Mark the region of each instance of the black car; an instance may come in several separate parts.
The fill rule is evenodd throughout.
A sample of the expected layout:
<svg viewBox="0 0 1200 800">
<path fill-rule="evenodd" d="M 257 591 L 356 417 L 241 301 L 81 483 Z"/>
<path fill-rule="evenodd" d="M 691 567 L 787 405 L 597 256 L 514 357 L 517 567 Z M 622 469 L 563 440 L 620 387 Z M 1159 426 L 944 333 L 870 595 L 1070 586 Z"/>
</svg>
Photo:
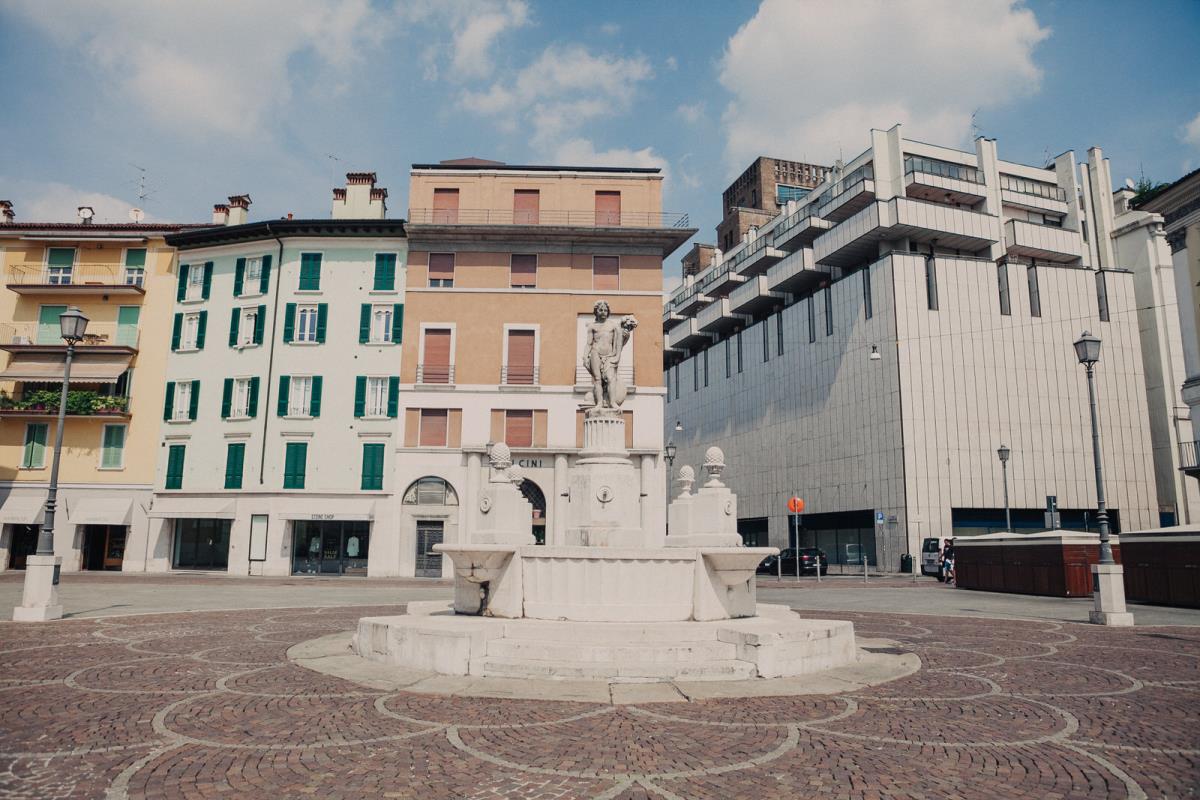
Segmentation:
<svg viewBox="0 0 1200 800">
<path fill-rule="evenodd" d="M 775 575 L 781 573 L 785 575 L 796 575 L 796 551 L 792 548 L 786 548 L 777 556 L 769 556 L 764 559 L 756 570 L 757 574 Z M 815 574 L 819 558 L 821 575 L 827 574 L 828 564 L 826 553 L 816 548 L 800 548 L 799 553 L 799 568 L 800 574 Z"/>
</svg>

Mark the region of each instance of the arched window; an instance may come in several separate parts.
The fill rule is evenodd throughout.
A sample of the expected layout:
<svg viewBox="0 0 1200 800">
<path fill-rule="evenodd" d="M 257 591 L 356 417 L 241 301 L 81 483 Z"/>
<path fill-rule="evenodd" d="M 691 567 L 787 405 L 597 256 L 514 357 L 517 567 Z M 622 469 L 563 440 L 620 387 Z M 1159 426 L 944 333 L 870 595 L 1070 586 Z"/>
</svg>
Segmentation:
<svg viewBox="0 0 1200 800">
<path fill-rule="evenodd" d="M 453 487 L 443 479 L 431 476 L 427 476 L 419 479 L 411 484 L 406 491 L 403 498 L 403 505 L 435 505 L 458 506 L 458 497 Z"/>
</svg>

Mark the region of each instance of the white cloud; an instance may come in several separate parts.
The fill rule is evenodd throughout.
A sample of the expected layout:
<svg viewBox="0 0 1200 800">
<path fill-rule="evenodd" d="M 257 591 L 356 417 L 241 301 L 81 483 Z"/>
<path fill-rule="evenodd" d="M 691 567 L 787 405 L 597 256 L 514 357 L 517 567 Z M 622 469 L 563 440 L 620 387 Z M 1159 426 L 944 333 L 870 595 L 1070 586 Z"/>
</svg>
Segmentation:
<svg viewBox="0 0 1200 800">
<path fill-rule="evenodd" d="M 599 31 L 604 35 L 613 36 L 619 33 L 621 29 L 619 24 L 612 22 L 601 24 Z"/>
<path fill-rule="evenodd" d="M 673 56 L 668 56 L 665 61 L 665 65 L 669 71 L 676 71 L 678 68 L 678 63 L 677 59 Z"/>
<path fill-rule="evenodd" d="M 1038 90 L 1043 73 L 1033 60 L 1033 49 L 1051 33 L 1039 25 L 1032 11 L 1015 0 L 912 0 L 903 4 L 850 0 L 835 5 L 819 0 L 764 0 L 755 15 L 730 38 L 720 68 L 720 81 L 734 96 L 723 115 L 729 169 L 740 169 L 757 155 L 766 154 L 830 163 L 842 153 L 849 159 L 866 147 L 869 129 L 905 124 L 905 136 L 952 145 L 965 144 L 971 136 L 971 113 L 977 108 L 992 108 Z M 779 53 L 798 52 L 799 57 L 789 67 L 781 67 Z"/>
<path fill-rule="evenodd" d="M 453 37 L 454 47 L 452 65 L 455 73 L 460 76 L 479 78 L 486 76 L 492 69 L 492 48 L 499 36 L 509 30 L 521 27 L 528 23 L 528 6 L 523 2 L 514 1 L 490 6 L 475 7 L 474 13 L 466 14 L 456 21 Z"/>
<path fill-rule="evenodd" d="M 701 101 L 691 104 L 683 104 L 679 105 L 676 111 L 684 120 L 691 124 L 695 124 L 701 120 L 706 110 L 705 102 Z"/>
<path fill-rule="evenodd" d="M 263 0 L 218 8 L 202 3 L 164 3 L 157 0 L 135 0 L 112 5 L 79 1 L 48 4 L 34 0 L 18 0 L 8 5 L 62 48 L 88 59 L 96 73 L 88 77 L 93 84 L 132 99 L 151 118 L 164 126 L 198 135 L 218 134 L 245 137 L 258 135 L 271 114 L 290 99 L 292 88 L 289 61 L 300 54 L 312 54 L 321 75 L 332 76 L 331 86 L 343 85 L 338 77 L 359 64 L 394 31 L 393 17 L 375 13 L 367 0 Z"/>
<path fill-rule="evenodd" d="M 1183 141 L 1196 147 L 1200 147 L 1200 112 L 1193 119 L 1184 126 L 1181 135 Z"/>
<path fill-rule="evenodd" d="M 99 192 L 84 189 L 57 182 L 40 182 L 7 179 L 0 175 L 0 183 L 6 187 L 4 198 L 13 201 L 17 222 L 78 222 L 77 209 L 81 206 L 91 206 L 95 213 L 94 221 L 98 223 L 125 223 L 130 221 L 129 212 L 135 202 Z M 154 215 L 147 214 L 146 220 L 155 221 Z"/>
<path fill-rule="evenodd" d="M 598 150 L 592 141 L 584 138 L 573 138 L 559 144 L 552 153 L 555 163 L 574 166 L 660 167 L 666 174 L 667 160 L 648 147 L 638 150 L 619 148 Z"/>
<path fill-rule="evenodd" d="M 525 0 L 407 0 L 397 7 L 399 21 L 406 27 L 422 27 L 421 35 L 428 41 L 421 51 L 423 77 L 433 82 L 443 75 L 442 65 L 448 62 L 447 77 L 459 81 L 483 78 L 493 71 L 495 45 L 502 35 L 532 23 L 529 7 Z"/>
</svg>

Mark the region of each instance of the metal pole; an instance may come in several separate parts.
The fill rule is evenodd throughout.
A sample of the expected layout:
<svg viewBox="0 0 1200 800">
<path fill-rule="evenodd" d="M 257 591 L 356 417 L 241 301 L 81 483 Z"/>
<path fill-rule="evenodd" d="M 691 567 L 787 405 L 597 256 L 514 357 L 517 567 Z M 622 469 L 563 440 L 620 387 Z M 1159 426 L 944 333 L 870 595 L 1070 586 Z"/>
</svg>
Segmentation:
<svg viewBox="0 0 1200 800">
<path fill-rule="evenodd" d="M 57 498 L 58 478 L 68 393 L 70 372 L 74 350 L 74 343 L 68 340 L 66 353 L 62 388 L 60 398 L 60 404 L 57 419 L 57 426 L 48 493 L 45 505 L 44 522 L 39 533 L 36 555 L 43 556 L 54 556 L 54 541 L 53 536 Z"/>
<path fill-rule="evenodd" d="M 868 563 L 867 554 L 865 548 L 860 545 L 860 551 L 864 569 L 863 573 L 864 577 L 864 583 L 868 583 Z"/>
<path fill-rule="evenodd" d="M 1004 489 L 1004 497 L 1006 520 L 1006 529 L 1008 533 L 1012 533 L 1011 515 L 1009 497 L 1007 477 L 1007 461 L 1002 461 L 1002 466 Z"/>
<path fill-rule="evenodd" d="M 1089 362 L 1085 366 L 1087 374 L 1091 419 L 1097 498 L 1097 522 L 1100 538 L 1099 563 L 1103 565 L 1115 564 L 1111 544 L 1102 471 L 1097 399 L 1094 384 L 1094 364 Z"/>
<path fill-rule="evenodd" d="M 799 528 L 798 515 L 792 515 L 794 531 L 793 553 L 795 561 L 795 576 L 798 581 L 801 575 L 800 571 L 799 536 Z"/>
</svg>

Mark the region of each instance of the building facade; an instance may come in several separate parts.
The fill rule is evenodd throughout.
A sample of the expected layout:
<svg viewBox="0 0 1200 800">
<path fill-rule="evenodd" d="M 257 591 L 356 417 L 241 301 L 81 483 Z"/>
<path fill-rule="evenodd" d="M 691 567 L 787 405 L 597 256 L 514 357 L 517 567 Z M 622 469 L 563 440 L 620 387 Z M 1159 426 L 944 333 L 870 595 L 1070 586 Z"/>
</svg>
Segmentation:
<svg viewBox="0 0 1200 800">
<path fill-rule="evenodd" d="M 801 200 L 825 179 L 832 170 L 828 167 L 762 156 L 754 161 L 722 194 L 722 219 L 717 228 L 717 243 L 722 250 L 730 250 L 739 243 L 752 227 L 761 227 L 779 214 L 789 201 Z"/>
<path fill-rule="evenodd" d="M 1047 497 L 1054 496 L 1065 527 L 1094 526 L 1095 493 L 1085 378 L 1071 345 L 1085 328 L 1102 337 L 1104 350 L 1097 372 L 1109 506 L 1120 527 L 1157 524 L 1159 510 L 1133 273 L 1117 264 L 1109 239 L 1115 214 L 1098 151 L 1082 166 L 1067 152 L 1043 169 L 1000 160 L 994 140 L 978 139 L 973 153 L 906 140 L 898 127 L 871 133 L 871 146 L 774 219 L 672 294 L 662 315 L 667 339 L 668 416 L 681 464 L 700 464 L 704 448 L 717 443 L 730 461 L 730 483 L 739 496 L 740 528 L 748 543 L 782 545 L 797 540 L 785 503 L 796 494 L 808 504 L 799 526 L 799 542 L 824 548 L 833 564 L 875 563 L 896 570 L 904 553 L 919 553 L 921 539 L 1003 530 L 1005 517 L 999 445 L 1010 446 L 1009 495 L 1015 529 L 1042 528 Z"/>
<path fill-rule="evenodd" d="M 164 237 L 195 226 L 149 223 L 94 223 L 90 208 L 81 208 L 79 224 L 14 222 L 11 204 L 4 202 L 0 230 L 0 256 L 4 285 L 0 295 L 0 350 L 4 350 L 0 394 L 0 570 L 24 568 L 25 558 L 34 552 L 43 518 L 55 437 L 66 350 L 57 318 L 70 306 L 77 306 L 89 320 L 86 338 L 77 345 L 72 365 L 63 443 L 54 547 L 64 570 L 141 569 L 146 557 L 147 515 L 154 483 L 161 394 L 171 324 L 169 295 L 174 289 L 175 253 Z"/>
<path fill-rule="evenodd" d="M 148 571 L 200 569 L 252 575 L 322 574 L 327 575 L 397 574 L 391 480 L 400 430 L 399 405 L 406 255 L 403 221 L 385 219 L 385 191 L 375 188 L 372 173 L 352 173 L 344 190 L 335 190 L 333 219 L 247 222 L 249 196 L 236 196 L 213 209 L 216 227 L 169 237 L 181 254 L 172 285 L 165 382 L 157 387 L 158 475 L 150 511 Z"/>
<path fill-rule="evenodd" d="M 661 212 L 661 170 L 509 165 L 472 159 L 413 166 L 410 184 L 409 253 L 401 385 L 403 440 L 397 456 L 395 487 L 400 500 L 400 573 L 441 576 L 451 568 L 431 546 L 464 539 L 485 475 L 484 457 L 490 442 L 506 441 L 526 476 L 521 488 L 533 506 L 535 535 L 543 542 L 560 543 L 567 520 L 567 469 L 582 447 L 582 406 L 592 385 L 583 364 L 585 328 L 598 301 L 607 301 L 614 316 L 633 315 L 640 323 L 621 355 L 621 370 L 631 393 L 625 404 L 627 445 L 639 470 L 649 524 L 665 527 L 663 444 L 662 332 L 656 322 L 662 307 L 662 261 L 693 235 L 684 215 Z"/>
</svg>

